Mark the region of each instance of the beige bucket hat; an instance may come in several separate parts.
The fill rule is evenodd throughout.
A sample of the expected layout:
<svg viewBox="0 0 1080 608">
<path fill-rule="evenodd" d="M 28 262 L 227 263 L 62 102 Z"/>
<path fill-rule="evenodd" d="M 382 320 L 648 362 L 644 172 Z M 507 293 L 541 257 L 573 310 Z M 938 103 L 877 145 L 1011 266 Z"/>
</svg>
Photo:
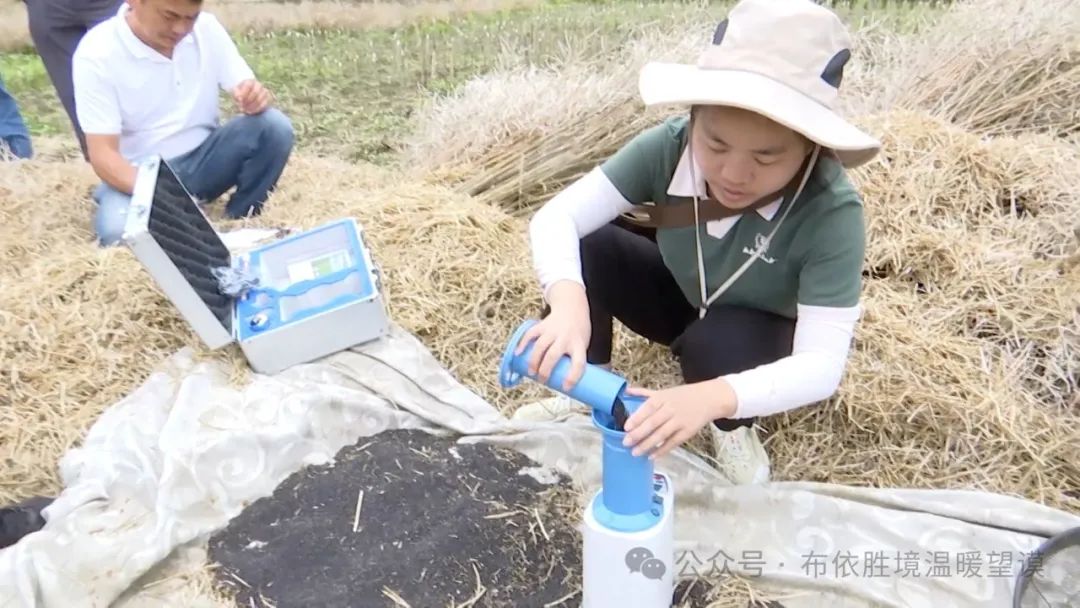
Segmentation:
<svg viewBox="0 0 1080 608">
<path fill-rule="evenodd" d="M 717 27 L 710 45 L 700 56 L 696 65 L 659 62 L 649 62 L 640 72 L 639 89 L 645 105 L 722 105 L 743 108 L 763 115 L 800 133 L 818 144 L 835 152 L 844 166 L 855 167 L 870 161 L 880 150 L 880 142 L 841 117 L 836 109 L 844 68 L 851 56 L 851 41 L 848 32 L 835 13 L 811 0 L 740 0 Z"/>
</svg>

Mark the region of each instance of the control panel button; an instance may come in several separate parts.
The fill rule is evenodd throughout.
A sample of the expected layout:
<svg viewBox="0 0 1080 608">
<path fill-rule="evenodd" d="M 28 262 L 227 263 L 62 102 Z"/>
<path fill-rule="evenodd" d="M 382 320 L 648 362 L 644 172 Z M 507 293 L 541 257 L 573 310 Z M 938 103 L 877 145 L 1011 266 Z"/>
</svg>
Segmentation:
<svg viewBox="0 0 1080 608">
<path fill-rule="evenodd" d="M 252 329 L 257 330 L 265 329 L 269 322 L 269 315 L 265 310 L 252 316 L 249 322 Z"/>
</svg>

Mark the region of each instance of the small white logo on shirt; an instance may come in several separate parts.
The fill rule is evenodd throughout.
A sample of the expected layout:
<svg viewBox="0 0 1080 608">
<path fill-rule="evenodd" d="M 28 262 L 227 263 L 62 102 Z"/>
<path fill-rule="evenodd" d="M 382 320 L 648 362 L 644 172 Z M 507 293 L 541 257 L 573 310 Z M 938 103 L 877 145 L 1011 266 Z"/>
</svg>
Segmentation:
<svg viewBox="0 0 1080 608">
<path fill-rule="evenodd" d="M 755 250 L 748 247 L 743 247 L 743 253 L 752 257 L 757 249 L 762 249 L 762 255 L 758 257 L 762 261 L 768 264 L 772 264 L 775 262 L 775 258 L 768 257 L 764 254 L 767 252 L 768 246 L 765 236 L 759 233 L 755 236 Z"/>
</svg>

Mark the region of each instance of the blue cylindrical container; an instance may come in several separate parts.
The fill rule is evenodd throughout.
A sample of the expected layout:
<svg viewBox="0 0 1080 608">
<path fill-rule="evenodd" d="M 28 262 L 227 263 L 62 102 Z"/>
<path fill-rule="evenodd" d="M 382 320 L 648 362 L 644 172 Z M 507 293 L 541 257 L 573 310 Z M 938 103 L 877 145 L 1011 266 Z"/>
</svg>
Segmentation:
<svg viewBox="0 0 1080 608">
<path fill-rule="evenodd" d="M 654 466 L 648 455 L 633 456 L 632 449 L 622 446 L 626 432 L 617 430 L 613 408 L 617 400 L 623 403 L 627 417 L 632 414 L 645 402 L 644 398 L 624 394 L 628 382 L 618 375 L 594 365 L 586 365 L 581 378 L 569 391 L 563 389 L 563 382 L 570 370 L 571 362 L 569 356 L 562 356 L 545 385 L 591 407 L 593 423 L 602 432 L 602 486 L 598 499 L 593 502 L 592 513 L 600 525 L 622 532 L 635 532 L 645 530 L 655 525 L 660 519 L 663 506 L 655 501 Z M 505 389 L 517 385 L 524 376 L 538 382 L 536 376 L 528 374 L 528 361 L 532 351 L 531 343 L 518 355 L 514 354 L 523 336 L 537 321 L 529 319 L 517 328 L 503 354 L 499 370 L 500 383 Z"/>
<path fill-rule="evenodd" d="M 610 413 L 615 400 L 626 387 L 626 379 L 595 365 L 586 365 L 580 379 L 569 391 L 563 390 L 563 383 L 571 368 L 571 358 L 564 355 L 554 367 L 545 385 L 595 409 L 600 408 L 606 413 Z M 524 334 L 537 321 L 529 320 L 518 327 L 504 352 L 500 372 L 500 382 L 504 388 L 515 386 L 523 376 L 538 382 L 537 377 L 528 373 L 528 363 L 532 353 L 533 346 L 531 342 L 519 356 L 514 354 Z"/>
<path fill-rule="evenodd" d="M 650 512 L 654 493 L 652 488 L 654 467 L 647 454 L 635 457 L 632 453 L 632 447 L 624 447 L 623 442 L 626 432 L 615 430 L 613 417 L 594 410 L 593 417 L 594 425 L 600 429 L 603 438 L 602 455 L 602 501 L 607 510 L 616 515 L 623 516 L 641 515 Z M 635 411 L 644 403 L 644 399 L 636 396 L 622 395 L 621 399 L 629 412 Z"/>
</svg>

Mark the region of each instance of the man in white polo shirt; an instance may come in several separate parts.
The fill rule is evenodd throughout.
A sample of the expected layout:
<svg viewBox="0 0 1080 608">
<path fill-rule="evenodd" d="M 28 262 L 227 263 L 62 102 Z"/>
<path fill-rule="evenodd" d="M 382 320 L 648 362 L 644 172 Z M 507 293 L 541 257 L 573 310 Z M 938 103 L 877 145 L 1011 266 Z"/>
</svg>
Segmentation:
<svg viewBox="0 0 1080 608">
<path fill-rule="evenodd" d="M 92 195 L 98 206 L 95 227 L 101 245 L 115 244 L 122 237 L 126 214 L 137 171 L 136 164 L 158 154 L 167 161 L 194 197 L 209 202 L 236 188 L 225 207 L 226 215 L 233 218 L 257 215 L 277 183 L 295 143 L 292 124 L 282 112 L 270 106 L 271 94 L 255 77 L 219 20 L 202 10 L 201 0 L 127 0 L 115 16 L 88 31 L 72 58 L 77 117 L 86 134 L 89 160 L 102 183 Z M 219 91 L 230 92 L 241 114 L 219 126 Z"/>
</svg>

